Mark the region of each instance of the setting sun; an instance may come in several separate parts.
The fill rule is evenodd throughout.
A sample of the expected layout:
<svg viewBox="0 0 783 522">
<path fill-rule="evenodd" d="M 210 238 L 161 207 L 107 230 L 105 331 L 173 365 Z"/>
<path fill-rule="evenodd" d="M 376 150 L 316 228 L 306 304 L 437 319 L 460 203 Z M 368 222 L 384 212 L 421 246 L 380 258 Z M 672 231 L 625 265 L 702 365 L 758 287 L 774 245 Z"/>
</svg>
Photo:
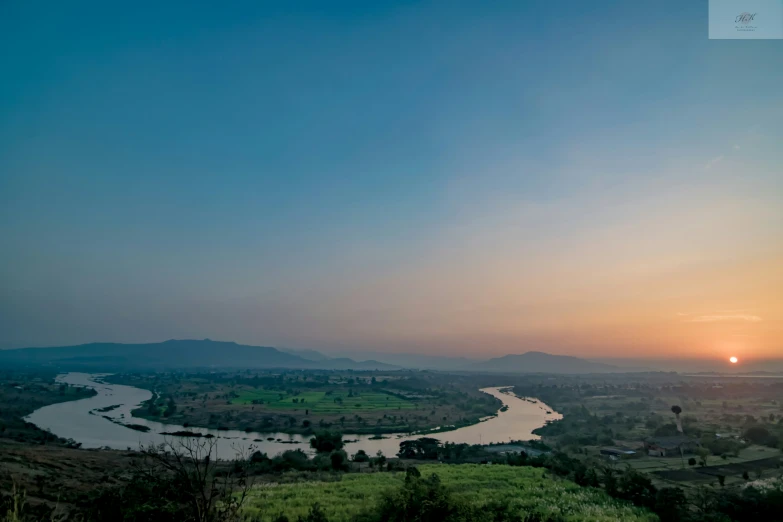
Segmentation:
<svg viewBox="0 0 783 522">
<path fill-rule="evenodd" d="M 738 362 L 738 358 L 734 356 L 733 356 L 729 358 L 729 360 L 732 364 L 736 364 Z"/>
</svg>

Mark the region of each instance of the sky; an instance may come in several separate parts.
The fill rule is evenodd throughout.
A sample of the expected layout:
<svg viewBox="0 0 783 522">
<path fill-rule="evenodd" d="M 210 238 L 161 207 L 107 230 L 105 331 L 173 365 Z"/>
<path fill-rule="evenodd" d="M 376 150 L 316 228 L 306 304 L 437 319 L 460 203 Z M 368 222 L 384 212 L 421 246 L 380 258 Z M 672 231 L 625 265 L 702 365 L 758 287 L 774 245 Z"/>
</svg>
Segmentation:
<svg viewBox="0 0 783 522">
<path fill-rule="evenodd" d="M 706 1 L 570 2 L 133 2 L 11 2 L 0 6 L 0 347 L 53 346 L 99 341 L 152 342 L 175 338 L 206 338 L 330 352 L 357 350 L 485 357 L 536 350 L 587 357 L 761 359 L 783 355 L 783 44 L 780 40 L 708 40 Z"/>
</svg>

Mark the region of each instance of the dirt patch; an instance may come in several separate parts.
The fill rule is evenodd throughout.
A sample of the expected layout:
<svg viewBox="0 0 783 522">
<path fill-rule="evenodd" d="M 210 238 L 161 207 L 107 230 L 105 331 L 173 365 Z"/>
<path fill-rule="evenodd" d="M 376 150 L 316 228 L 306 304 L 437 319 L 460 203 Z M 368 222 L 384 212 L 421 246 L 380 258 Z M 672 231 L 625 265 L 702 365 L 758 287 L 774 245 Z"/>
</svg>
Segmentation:
<svg viewBox="0 0 783 522">
<path fill-rule="evenodd" d="M 9 494 L 14 483 L 26 492 L 27 502 L 31 505 L 46 504 L 67 511 L 84 499 L 85 494 L 95 489 L 96 484 L 105 485 L 119 484 L 127 477 L 130 464 L 140 457 L 138 453 L 124 451 L 73 449 L 51 444 L 30 444 L 0 439 L 0 453 L 3 457 L 0 461 L 0 493 Z"/>
</svg>

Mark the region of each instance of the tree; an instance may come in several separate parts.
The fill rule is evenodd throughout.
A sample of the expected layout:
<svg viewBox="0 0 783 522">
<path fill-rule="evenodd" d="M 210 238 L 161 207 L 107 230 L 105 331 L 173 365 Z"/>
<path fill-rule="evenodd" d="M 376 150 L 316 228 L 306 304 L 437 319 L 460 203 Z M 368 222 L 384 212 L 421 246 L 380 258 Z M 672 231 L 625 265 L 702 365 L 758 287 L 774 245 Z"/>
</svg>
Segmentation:
<svg viewBox="0 0 783 522">
<path fill-rule="evenodd" d="M 440 440 L 429 437 L 423 437 L 415 440 L 404 441 L 400 443 L 400 450 L 397 455 L 401 458 L 429 460 L 434 460 L 438 458 L 440 447 Z"/>
<path fill-rule="evenodd" d="M 341 449 L 344 445 L 342 439 L 342 435 L 338 432 L 331 432 L 327 430 L 323 430 L 316 433 L 314 437 L 310 441 L 310 446 L 320 453 L 327 453 Z"/>
<path fill-rule="evenodd" d="M 129 483 L 123 489 L 107 488 L 90 502 L 88 521 L 139 521 L 172 522 L 184 520 L 200 522 L 228 522 L 238 519 L 242 507 L 252 486 L 252 482 L 247 472 L 248 459 L 239 452 L 234 461 L 218 461 L 216 440 L 187 438 L 173 442 L 168 441 L 160 445 L 139 448 L 142 458 L 132 464 Z"/>
<path fill-rule="evenodd" d="M 761 426 L 753 426 L 744 431 L 743 437 L 747 440 L 755 444 L 759 444 L 764 445 L 769 444 L 772 438 L 773 438 L 770 433 L 765 427 Z"/>
<path fill-rule="evenodd" d="M 707 464 L 707 459 L 708 457 L 711 453 L 709 449 L 703 447 L 699 447 L 696 451 L 697 454 L 700 458 L 700 462 L 702 466 L 706 466 Z"/>
<path fill-rule="evenodd" d="M 382 470 L 384 466 L 387 462 L 387 459 L 381 450 L 377 450 L 376 456 L 373 460 L 373 465 L 377 467 L 381 470 Z"/>
<path fill-rule="evenodd" d="M 691 466 L 695 466 L 697 462 L 695 458 L 692 457 L 688 459 L 688 465 Z"/>
<path fill-rule="evenodd" d="M 333 451 L 330 455 L 331 466 L 333 470 L 338 471 L 346 471 L 348 468 L 348 457 L 345 451 L 341 450 Z"/>
<path fill-rule="evenodd" d="M 656 497 L 657 489 L 646 475 L 629 468 L 620 477 L 618 481 L 618 491 L 616 496 L 630 501 L 638 506 L 653 507 Z"/>
<path fill-rule="evenodd" d="M 264 453 L 260 451 L 256 451 L 251 455 L 250 460 L 250 462 L 254 464 L 262 463 L 270 461 L 270 460 L 266 453 Z"/>
<path fill-rule="evenodd" d="M 603 477 L 602 479 L 606 492 L 611 496 L 615 496 L 617 493 L 617 479 L 615 476 L 615 469 L 610 466 L 603 466 L 601 469 Z"/>
<path fill-rule="evenodd" d="M 672 487 L 666 487 L 659 490 L 656 495 L 655 500 L 654 510 L 662 522 L 678 522 L 682 520 L 687 510 L 687 498 L 681 488 Z"/>
<path fill-rule="evenodd" d="M 452 495 L 435 474 L 424 479 L 414 466 L 406 471 L 406 478 L 401 488 L 385 495 L 374 511 L 373 516 L 367 520 L 381 520 L 389 522 L 428 521 L 451 522 L 462 522 L 466 520 L 474 520 L 479 517 L 473 517 L 469 506 Z"/>
<path fill-rule="evenodd" d="M 678 405 L 672 405 L 671 410 L 675 415 L 677 429 L 681 434 L 683 431 L 680 416 L 682 412 L 682 408 Z"/>
</svg>

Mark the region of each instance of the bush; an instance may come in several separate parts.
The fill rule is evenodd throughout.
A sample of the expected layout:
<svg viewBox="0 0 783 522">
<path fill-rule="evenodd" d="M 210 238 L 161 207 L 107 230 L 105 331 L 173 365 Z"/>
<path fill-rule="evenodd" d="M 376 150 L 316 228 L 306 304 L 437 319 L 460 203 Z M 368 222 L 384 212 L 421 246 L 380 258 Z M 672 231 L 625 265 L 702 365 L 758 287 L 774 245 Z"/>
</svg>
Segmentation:
<svg viewBox="0 0 783 522">
<path fill-rule="evenodd" d="M 360 449 L 357 452 L 354 456 L 353 459 L 354 462 L 369 462 L 370 458 L 365 451 Z"/>
<path fill-rule="evenodd" d="M 437 475 L 433 474 L 426 478 L 422 478 L 417 468 L 411 467 L 406 472 L 406 477 L 403 486 L 396 491 L 387 494 L 382 500 L 377 508 L 364 519 L 368 521 L 375 520 L 389 522 L 426 521 L 461 522 L 471 519 L 469 507 L 464 503 L 454 498 L 440 480 Z"/>
<path fill-rule="evenodd" d="M 303 517 L 298 517 L 298 522 L 329 522 L 324 512 L 318 503 L 314 503 L 307 515 Z"/>
<path fill-rule="evenodd" d="M 300 448 L 295 450 L 288 450 L 284 452 L 279 456 L 275 457 L 273 461 L 275 470 L 280 471 L 289 470 L 293 469 L 302 471 L 315 469 L 314 464 L 309 459 L 307 455 Z"/>
</svg>

